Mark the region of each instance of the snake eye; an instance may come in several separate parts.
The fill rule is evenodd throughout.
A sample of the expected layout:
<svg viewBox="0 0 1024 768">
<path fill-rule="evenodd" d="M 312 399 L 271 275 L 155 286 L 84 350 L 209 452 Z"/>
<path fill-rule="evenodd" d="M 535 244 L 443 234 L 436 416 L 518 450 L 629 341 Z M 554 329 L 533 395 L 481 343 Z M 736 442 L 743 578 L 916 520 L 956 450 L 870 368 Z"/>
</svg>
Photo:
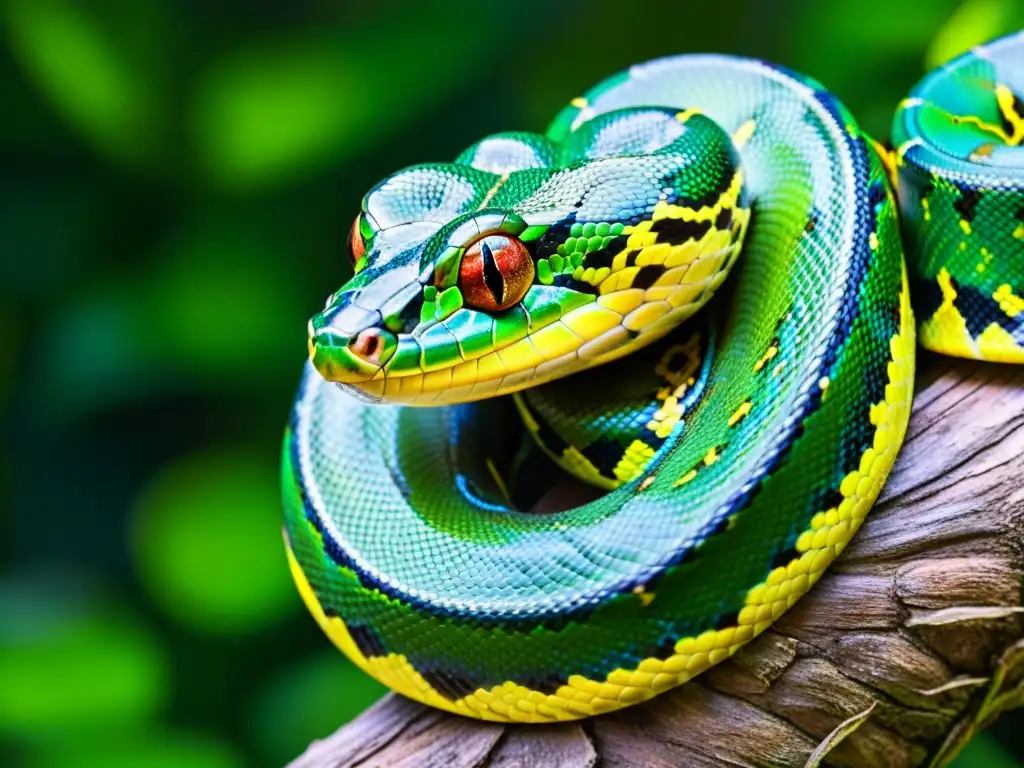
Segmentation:
<svg viewBox="0 0 1024 768">
<path fill-rule="evenodd" d="M 359 260 L 363 258 L 365 254 L 365 243 L 359 226 L 361 214 L 356 216 L 350 229 L 348 240 L 349 251 L 353 265 L 358 264 Z"/>
<path fill-rule="evenodd" d="M 458 283 L 466 304 L 477 309 L 493 312 L 508 309 L 522 299 L 533 282 L 535 273 L 533 261 L 524 244 L 516 238 L 502 234 L 492 234 L 473 242 L 466 250 L 461 260 Z"/>
</svg>

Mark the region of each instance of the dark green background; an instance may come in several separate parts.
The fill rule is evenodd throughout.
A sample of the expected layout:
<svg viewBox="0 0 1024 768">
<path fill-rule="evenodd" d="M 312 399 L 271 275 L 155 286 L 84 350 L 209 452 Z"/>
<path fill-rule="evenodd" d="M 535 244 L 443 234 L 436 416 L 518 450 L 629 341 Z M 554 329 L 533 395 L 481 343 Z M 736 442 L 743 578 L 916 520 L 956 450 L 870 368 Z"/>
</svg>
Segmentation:
<svg viewBox="0 0 1024 768">
<path fill-rule="evenodd" d="M 697 51 L 733 52 L 768 58 L 813 75 L 835 91 L 876 136 L 885 137 L 895 104 L 926 69 L 979 42 L 1024 25 L 1020 0 L 710 0 L 706 2 L 332 2 L 328 0 L 0 0 L 0 410 L 5 438 L 0 450 L 0 765 L 223 768 L 281 764 L 366 706 L 383 691 L 330 647 L 299 603 L 283 560 L 277 485 L 277 445 L 305 351 L 305 321 L 348 276 L 343 240 L 364 191 L 383 175 L 411 162 L 450 159 L 473 140 L 496 130 L 540 130 L 566 101 L 618 68 L 659 55 Z M 1016 766 L 1013 723 L 975 741 L 959 766 Z"/>
</svg>

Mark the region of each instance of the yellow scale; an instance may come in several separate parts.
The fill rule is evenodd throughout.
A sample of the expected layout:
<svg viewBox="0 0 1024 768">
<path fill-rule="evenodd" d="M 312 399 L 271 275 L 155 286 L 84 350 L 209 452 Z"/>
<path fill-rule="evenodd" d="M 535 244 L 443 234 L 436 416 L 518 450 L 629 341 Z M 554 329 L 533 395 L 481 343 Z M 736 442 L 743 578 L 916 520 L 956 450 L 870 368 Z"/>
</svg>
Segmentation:
<svg viewBox="0 0 1024 768">
<path fill-rule="evenodd" d="M 1024 363 L 1024 351 L 1011 334 L 994 321 L 978 337 L 972 337 L 965 319 L 955 304 L 957 294 L 949 272 L 942 267 L 937 279 L 943 300 L 940 306 L 931 316 L 922 322 L 920 331 L 922 343 L 929 348 L 958 357 L 1015 363 Z M 1016 295 L 1008 284 L 1003 284 L 991 295 L 1008 317 L 1014 318 L 1024 310 L 1024 298 Z"/>
</svg>

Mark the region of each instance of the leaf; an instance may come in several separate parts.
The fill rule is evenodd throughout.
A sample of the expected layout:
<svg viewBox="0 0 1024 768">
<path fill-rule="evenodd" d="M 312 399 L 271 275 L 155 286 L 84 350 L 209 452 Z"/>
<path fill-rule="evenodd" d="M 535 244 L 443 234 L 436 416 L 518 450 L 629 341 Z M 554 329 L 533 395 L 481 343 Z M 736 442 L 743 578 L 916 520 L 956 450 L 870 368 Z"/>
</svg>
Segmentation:
<svg viewBox="0 0 1024 768">
<path fill-rule="evenodd" d="M 909 627 L 920 626 L 937 626 L 968 621 L 993 620 L 1009 617 L 1024 612 L 1024 606 L 955 606 L 947 608 L 927 611 L 914 611 L 905 622 L 905 626 Z"/>
<path fill-rule="evenodd" d="M 2 7 L 2 18 L 12 52 L 25 73 L 65 121 L 99 151 L 120 162 L 136 164 L 150 157 L 154 149 L 154 135 L 159 124 L 157 95 L 152 82 L 144 77 L 144 70 L 116 42 L 110 28 L 101 22 L 102 17 L 91 4 L 76 3 L 71 0 L 8 0 Z M 157 18 L 149 18 L 150 24 L 159 27 Z"/>
<path fill-rule="evenodd" d="M 270 681 L 254 702 L 248 717 L 249 729 L 255 743 L 260 746 L 269 764 L 282 765 L 302 752 L 313 739 L 321 738 L 355 717 L 388 691 L 385 687 L 356 667 L 339 652 L 331 649 L 293 665 Z"/>
<path fill-rule="evenodd" d="M 934 0 L 925 4 L 915 0 L 842 0 L 831 4 L 825 13 L 820 3 L 804 2 L 799 4 L 801 11 L 786 31 L 793 44 L 784 51 L 780 62 L 814 77 L 851 109 L 863 129 L 880 140 L 888 136 L 895 107 L 922 73 L 907 64 L 918 60 L 955 4 L 955 0 Z"/>
<path fill-rule="evenodd" d="M 84 415 L 132 401 L 166 385 L 156 374 L 153 352 L 147 344 L 142 325 L 138 322 L 142 309 L 138 286 L 131 281 L 112 278 L 103 283 L 84 288 L 57 305 L 35 335 L 35 347 L 40 353 L 33 358 L 23 374 L 30 383 L 28 396 L 36 408 L 38 425 L 46 427 L 73 422 Z M 74 375 L 75 387 L 66 386 L 70 372 Z"/>
<path fill-rule="evenodd" d="M 216 634 L 251 632 L 301 608 L 287 570 L 281 534 L 281 512 L 275 451 L 265 457 L 245 450 L 222 449 L 183 458 L 164 467 L 147 485 L 136 504 L 131 529 L 131 550 L 140 581 L 158 607 L 182 625 L 195 631 Z"/>
<path fill-rule="evenodd" d="M 177 731 L 160 731 L 150 732 L 141 730 L 116 739 L 92 737 L 61 741 L 34 752 L 30 763 L 36 768 L 169 768 L 240 768 L 245 764 L 242 757 L 228 744 L 210 735 Z"/>
<path fill-rule="evenodd" d="M 298 277 L 289 273 L 287 250 L 268 245 L 268 234 L 254 224 L 249 231 L 237 225 L 197 224 L 178 233 L 161 253 L 162 257 L 143 288 L 147 297 L 143 316 L 139 318 L 151 345 L 165 361 L 202 379 L 223 376 L 251 379 L 262 367 L 301 361 L 305 348 L 305 324 L 309 309 L 297 303 Z"/>
<path fill-rule="evenodd" d="M 849 718 L 838 725 L 813 751 L 805 764 L 805 768 L 819 768 L 827 755 L 837 746 L 864 723 L 869 717 L 877 706 L 877 702 L 873 701 L 867 709 Z"/>
<path fill-rule="evenodd" d="M 989 41 L 1013 30 L 1015 26 L 1012 22 L 1016 0 L 964 0 L 952 13 L 938 30 L 933 38 L 925 56 L 925 69 L 930 70 L 945 63 L 975 46 Z"/>
<path fill-rule="evenodd" d="M 315 32 L 288 40 L 280 37 L 272 43 L 242 45 L 203 73 L 191 112 L 191 131 L 202 165 L 214 183 L 237 192 L 273 185 L 320 164 L 369 152 L 377 143 L 406 129 L 420 112 L 439 106 L 447 95 L 483 73 L 475 60 L 493 41 L 485 32 L 492 19 L 504 13 L 499 7 L 477 6 L 469 13 L 458 13 L 454 7 L 425 8 L 410 6 L 397 26 L 389 16 L 372 27 L 351 27 L 342 35 Z M 458 41 L 458 45 L 439 45 L 444 40 Z M 419 54 L 429 47 L 429 56 Z"/>
<path fill-rule="evenodd" d="M 950 768 L 1019 768 L 1020 763 L 1004 748 L 994 736 L 988 733 L 981 733 L 971 740 L 950 765 Z"/>
<path fill-rule="evenodd" d="M 360 139 L 367 119 L 359 117 L 358 99 L 363 98 L 352 63 L 330 45 L 303 43 L 250 48 L 236 53 L 214 66 L 204 77 L 193 111 L 193 130 L 203 165 L 216 182 L 229 187 L 246 187 L 272 181 L 299 166 L 308 165 Z"/>
<path fill-rule="evenodd" d="M 163 654 L 152 635 L 136 620 L 86 586 L 80 574 L 45 572 L 0 585 L 0 733 L 27 739 L 52 738 L 55 734 L 130 728 L 151 718 L 165 701 L 168 691 L 168 677 Z"/>
<path fill-rule="evenodd" d="M 971 677 L 963 675 L 951 679 L 945 683 L 929 689 L 919 689 L 917 692 L 924 696 L 937 696 L 946 692 L 963 688 L 972 688 L 984 685 L 991 680 L 987 677 Z"/>
</svg>

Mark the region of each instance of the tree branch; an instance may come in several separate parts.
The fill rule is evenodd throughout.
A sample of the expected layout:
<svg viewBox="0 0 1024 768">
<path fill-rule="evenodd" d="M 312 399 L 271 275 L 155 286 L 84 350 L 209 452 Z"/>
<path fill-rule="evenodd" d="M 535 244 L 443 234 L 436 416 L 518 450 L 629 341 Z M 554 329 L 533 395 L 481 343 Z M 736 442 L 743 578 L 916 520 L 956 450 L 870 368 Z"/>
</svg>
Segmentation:
<svg viewBox="0 0 1024 768">
<path fill-rule="evenodd" d="M 291 765 L 303 768 L 359 766 L 502 766 L 639 766 L 650 768 L 689 766 L 893 766 L 944 765 L 977 730 L 1024 699 L 1024 617 L 1021 613 L 1021 585 L 1024 574 L 1024 368 L 936 359 L 922 352 L 917 395 L 907 441 L 880 500 L 848 548 L 814 588 L 764 634 L 731 658 L 685 685 L 642 705 L 582 722 L 553 726 L 526 726 L 483 723 L 441 713 L 392 695 L 323 741 L 316 742 Z"/>
</svg>

